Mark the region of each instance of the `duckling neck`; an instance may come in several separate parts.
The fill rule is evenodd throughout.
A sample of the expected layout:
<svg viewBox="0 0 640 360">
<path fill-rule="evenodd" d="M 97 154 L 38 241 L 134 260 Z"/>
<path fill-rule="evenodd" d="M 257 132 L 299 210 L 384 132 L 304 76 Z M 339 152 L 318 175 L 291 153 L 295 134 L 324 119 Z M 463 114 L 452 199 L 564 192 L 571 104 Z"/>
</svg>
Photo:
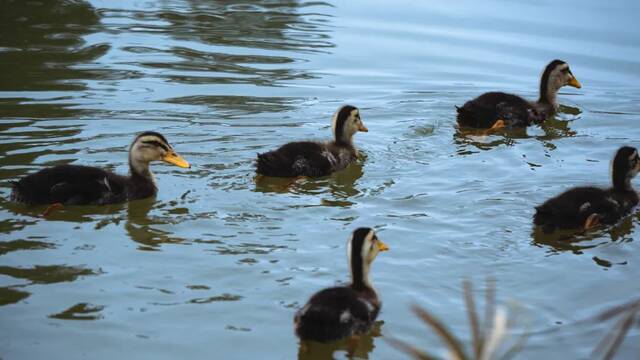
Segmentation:
<svg viewBox="0 0 640 360">
<path fill-rule="evenodd" d="M 614 191 L 620 192 L 624 192 L 633 191 L 633 188 L 632 188 L 630 176 L 626 174 L 621 173 L 617 172 L 614 170 L 612 177 L 613 187 Z"/>
<path fill-rule="evenodd" d="M 548 78 L 542 78 L 540 86 L 540 96 L 538 100 L 538 103 L 542 104 L 551 109 L 555 111 L 558 107 L 556 98 L 557 96 L 558 89 L 554 87 L 552 83 L 550 82 Z"/>
<path fill-rule="evenodd" d="M 349 136 L 344 135 L 340 136 L 336 136 L 335 140 L 334 141 L 336 145 L 338 145 L 348 147 L 353 147 L 352 136 Z"/>
<path fill-rule="evenodd" d="M 130 198 L 142 198 L 154 195 L 157 191 L 157 188 L 154 176 L 150 170 L 148 163 L 140 161 L 130 158 L 130 162 L 129 195 Z"/>
<path fill-rule="evenodd" d="M 356 290 L 360 291 L 367 290 L 374 290 L 369 278 L 369 265 L 361 261 L 361 259 L 356 259 L 352 264 L 351 268 L 352 282 L 351 287 Z"/>
</svg>

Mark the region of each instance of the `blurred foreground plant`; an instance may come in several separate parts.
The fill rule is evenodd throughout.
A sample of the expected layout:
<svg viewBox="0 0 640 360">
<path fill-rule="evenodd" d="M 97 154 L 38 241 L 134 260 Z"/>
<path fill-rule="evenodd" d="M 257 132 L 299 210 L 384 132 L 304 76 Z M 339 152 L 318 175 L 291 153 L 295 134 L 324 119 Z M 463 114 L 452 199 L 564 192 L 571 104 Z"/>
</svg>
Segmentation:
<svg viewBox="0 0 640 360">
<path fill-rule="evenodd" d="M 438 335 L 449 351 L 449 360 L 485 360 L 508 359 L 522 350 L 529 336 L 529 332 L 525 330 L 517 339 L 513 339 L 513 329 L 515 325 L 515 312 L 509 312 L 506 307 L 496 306 L 495 299 L 496 288 L 495 281 L 487 280 L 484 321 L 480 321 L 477 311 L 471 283 L 465 279 L 463 285 L 465 303 L 471 331 L 472 349 L 468 352 L 463 345 L 462 341 L 451 332 L 443 322 L 428 311 L 416 305 L 412 307 L 415 314 Z M 611 319 L 617 319 L 613 327 L 600 341 L 591 353 L 591 358 L 600 358 L 604 360 L 612 360 L 635 322 L 640 322 L 640 298 L 610 308 L 593 317 L 576 322 L 572 325 L 600 324 Z M 396 338 L 385 338 L 392 345 L 417 360 L 435 360 L 439 357 Z"/>
<path fill-rule="evenodd" d="M 462 341 L 458 338 L 447 328 L 443 322 L 428 311 L 416 305 L 412 307 L 415 314 L 426 324 L 431 327 L 447 347 L 449 351 L 449 359 L 456 360 L 482 360 L 507 359 L 514 355 L 521 350 L 526 342 L 528 336 L 526 330 L 505 350 L 501 351 L 511 339 L 511 330 L 515 323 L 515 316 L 510 316 L 506 307 L 496 306 L 495 299 L 496 288 L 494 280 L 487 280 L 484 321 L 480 321 L 476 308 L 471 282 L 466 279 L 463 283 L 465 303 L 469 320 L 472 340 L 472 348 L 469 353 L 462 344 Z M 439 359 L 436 356 L 398 339 L 386 338 L 393 346 L 419 360 L 428 360 Z"/>
<path fill-rule="evenodd" d="M 592 353 L 593 359 L 599 354 L 603 354 L 603 359 L 608 360 L 613 359 L 617 351 L 620 347 L 634 322 L 640 313 L 640 298 L 636 300 L 619 305 L 605 311 L 595 317 L 595 320 L 601 322 L 618 317 L 619 319 L 615 324 L 611 331 L 600 341 Z"/>
</svg>

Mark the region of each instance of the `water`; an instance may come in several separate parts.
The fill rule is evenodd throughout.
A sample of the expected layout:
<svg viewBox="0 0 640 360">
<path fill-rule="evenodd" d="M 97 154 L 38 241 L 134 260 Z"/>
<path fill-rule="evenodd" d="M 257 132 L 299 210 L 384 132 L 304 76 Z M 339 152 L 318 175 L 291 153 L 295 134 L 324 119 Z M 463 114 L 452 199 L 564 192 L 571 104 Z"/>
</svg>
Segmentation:
<svg viewBox="0 0 640 360">
<path fill-rule="evenodd" d="M 532 336 L 521 358 L 586 358 L 611 324 L 575 326 L 574 322 L 639 296 L 638 214 L 568 245 L 532 233 L 533 206 L 574 184 L 609 184 L 608 165 L 615 150 L 623 144 L 638 145 L 640 102 L 640 34 L 637 27 L 638 2 L 472 2 L 311 2 L 115 1 L 58 1 L 53 7 L 36 2 L 8 1 L 0 20 L 0 198 L 0 356 L 7 359 L 76 358 L 297 358 L 299 346 L 292 329 L 292 316 L 313 292 L 348 278 L 344 242 L 357 226 L 373 226 L 392 250 L 378 256 L 371 277 L 384 302 L 377 333 L 364 339 L 355 355 L 360 358 L 389 359 L 404 357 L 379 335 L 397 337 L 444 354 L 445 348 L 411 313 L 410 304 L 418 303 L 443 318 L 453 331 L 469 342 L 462 298 L 462 278 L 474 280 L 478 297 L 486 275 L 497 279 L 499 301 L 518 300 Z M 98 165 L 123 173 L 127 171 L 127 148 L 136 132 L 159 130 L 193 166 L 190 170 L 154 164 L 160 190 L 157 197 L 122 205 L 65 208 L 42 220 L 42 208 L 10 204 L 7 182 L 48 165 L 67 163 Z M 488 90 L 504 90 L 535 99 L 540 71 L 553 58 L 568 60 L 583 89 L 563 88 L 560 97 L 562 112 L 546 125 L 502 136 L 464 136 L 456 132 L 454 106 Z M 367 159 L 330 177 L 287 184 L 283 181 L 254 182 L 254 155 L 290 140 L 329 138 L 331 114 L 344 103 L 357 105 L 370 132 L 358 134 L 355 141 Z M 634 328 L 623 345 L 621 359 L 638 354 L 640 331 Z M 299 358 L 345 357 L 345 344 L 336 344 Z"/>
</svg>

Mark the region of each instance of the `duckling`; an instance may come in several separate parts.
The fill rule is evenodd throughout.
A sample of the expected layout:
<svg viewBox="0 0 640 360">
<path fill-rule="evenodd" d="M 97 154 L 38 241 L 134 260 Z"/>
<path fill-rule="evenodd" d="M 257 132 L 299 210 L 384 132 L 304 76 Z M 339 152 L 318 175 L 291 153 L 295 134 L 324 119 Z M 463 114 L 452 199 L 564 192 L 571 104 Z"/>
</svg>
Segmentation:
<svg viewBox="0 0 640 360">
<path fill-rule="evenodd" d="M 537 208 L 534 217 L 534 224 L 541 227 L 546 233 L 558 229 L 582 228 L 587 230 L 599 224 L 613 224 L 628 213 L 639 201 L 638 195 L 631 185 L 631 179 L 635 177 L 640 170 L 640 159 L 636 148 L 624 146 L 617 151 L 612 163 L 612 178 L 613 188 L 603 189 L 595 187 L 576 187 L 548 200 Z"/>
<path fill-rule="evenodd" d="M 458 126 L 480 128 L 503 128 L 526 127 L 534 123 L 540 123 L 557 112 L 558 106 L 556 98 L 558 90 L 566 85 L 581 89 L 581 84 L 572 73 L 567 63 L 561 60 L 553 60 L 546 67 L 542 75 L 540 83 L 540 98 L 534 102 L 530 102 L 516 95 L 499 92 L 491 92 L 485 93 L 467 102 L 461 107 L 456 107 Z"/>
<path fill-rule="evenodd" d="M 156 194 L 157 188 L 154 177 L 149 168 L 149 163 L 153 161 L 163 161 L 184 168 L 191 167 L 188 163 L 174 151 L 164 136 L 156 132 L 144 132 L 137 136 L 130 146 L 129 154 L 130 176 L 123 176 L 95 167 L 75 165 L 61 165 L 43 169 L 12 183 L 13 187 L 10 200 L 31 205 L 44 204 L 55 204 L 59 207 L 63 204 L 73 205 L 92 204 L 102 205 L 122 202 L 149 197 Z"/>
<path fill-rule="evenodd" d="M 359 335 L 367 332 L 374 322 L 381 307 L 381 302 L 369 279 L 369 270 L 372 263 L 379 252 L 389 250 L 388 246 L 379 240 L 374 230 L 370 228 L 358 228 L 353 233 L 347 245 L 347 253 L 351 271 L 352 282 L 348 286 L 333 287 L 322 290 L 313 295 L 304 307 L 297 312 L 294 319 L 295 333 L 302 340 L 311 340 L 321 342 L 328 342 L 351 336 Z"/>
<path fill-rule="evenodd" d="M 345 168 L 357 158 L 358 153 L 352 142 L 353 135 L 358 131 L 369 132 L 361 120 L 359 110 L 355 107 L 348 104 L 338 109 L 332 120 L 332 127 L 335 137 L 334 141 L 325 143 L 309 141 L 291 142 L 284 145 L 275 150 L 257 155 L 257 173 L 265 176 L 282 177 L 289 177 L 306 176 L 315 177 L 324 176 Z"/>
</svg>

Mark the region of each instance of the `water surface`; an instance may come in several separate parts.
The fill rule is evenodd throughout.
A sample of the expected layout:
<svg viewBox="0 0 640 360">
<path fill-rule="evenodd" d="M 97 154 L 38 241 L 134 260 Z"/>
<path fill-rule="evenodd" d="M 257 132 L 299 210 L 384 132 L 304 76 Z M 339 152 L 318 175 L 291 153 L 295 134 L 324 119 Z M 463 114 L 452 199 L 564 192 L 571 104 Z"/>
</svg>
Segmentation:
<svg viewBox="0 0 640 360">
<path fill-rule="evenodd" d="M 385 304 L 376 331 L 362 340 L 356 358 L 391 359 L 403 356 L 379 336 L 394 336 L 445 353 L 438 341 L 410 312 L 410 304 L 419 303 L 443 318 L 455 332 L 469 340 L 462 299 L 462 279 L 470 278 L 480 285 L 488 274 L 497 278 L 499 301 L 516 300 L 522 305 L 532 336 L 521 358 L 587 358 L 608 326 L 571 326 L 575 321 L 593 316 L 607 307 L 639 296 L 640 259 L 638 214 L 569 244 L 536 235 L 531 226 L 533 206 L 574 184 L 608 185 L 610 157 L 623 144 L 638 146 L 640 103 L 640 38 L 636 16 L 640 6 L 631 0 L 609 5 L 598 1 L 542 2 L 452 2 L 289 1 L 58 1 L 53 7 L 39 2 L 10 1 L 0 17 L 0 305 L 0 356 L 7 359 L 68 358 L 265 358 L 344 358 L 346 346 L 343 342 L 300 355 L 292 327 L 293 314 L 314 291 L 348 279 L 344 242 L 357 226 L 374 227 L 392 250 L 377 257 L 371 277 Z M 160 191 L 156 198 L 103 207 L 69 207 L 41 219 L 42 208 L 8 203 L 8 181 L 50 165 L 67 163 L 95 165 L 126 173 L 127 149 L 136 132 L 159 130 L 193 166 L 190 170 L 154 164 Z M 488 90 L 504 90 L 535 99 L 540 71 L 553 58 L 568 60 L 583 89 L 563 88 L 560 94 L 561 112 L 544 126 L 493 136 L 466 136 L 456 131 L 454 106 Z M 329 138 L 331 114 L 344 103 L 357 105 L 370 132 L 355 136 L 365 160 L 331 176 L 314 180 L 254 182 L 254 155 L 290 140 Z M 633 329 L 621 351 L 621 359 L 640 352 L 638 328 Z"/>
</svg>

